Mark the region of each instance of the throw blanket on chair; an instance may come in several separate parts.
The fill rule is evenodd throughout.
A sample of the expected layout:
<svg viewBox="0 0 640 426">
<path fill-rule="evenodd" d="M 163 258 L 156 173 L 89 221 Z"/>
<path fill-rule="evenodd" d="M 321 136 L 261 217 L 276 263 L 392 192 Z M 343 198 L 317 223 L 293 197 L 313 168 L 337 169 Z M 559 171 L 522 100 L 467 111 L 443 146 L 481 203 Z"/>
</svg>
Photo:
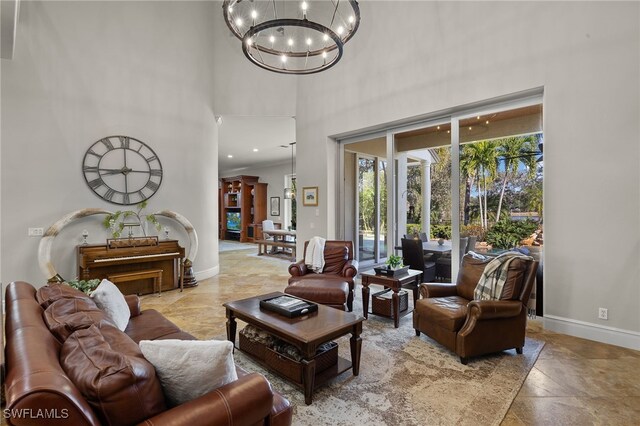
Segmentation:
<svg viewBox="0 0 640 426">
<path fill-rule="evenodd" d="M 305 254 L 305 263 L 307 267 L 316 273 L 322 273 L 325 264 L 324 259 L 324 248 L 326 240 L 321 237 L 315 236 L 310 239 Z"/>
<path fill-rule="evenodd" d="M 499 255 L 490 261 L 486 266 L 479 280 L 474 292 L 474 300 L 499 300 L 506 280 L 509 266 L 512 261 L 517 258 L 529 261 L 533 260 L 532 258 L 515 251 L 510 251 Z"/>
</svg>

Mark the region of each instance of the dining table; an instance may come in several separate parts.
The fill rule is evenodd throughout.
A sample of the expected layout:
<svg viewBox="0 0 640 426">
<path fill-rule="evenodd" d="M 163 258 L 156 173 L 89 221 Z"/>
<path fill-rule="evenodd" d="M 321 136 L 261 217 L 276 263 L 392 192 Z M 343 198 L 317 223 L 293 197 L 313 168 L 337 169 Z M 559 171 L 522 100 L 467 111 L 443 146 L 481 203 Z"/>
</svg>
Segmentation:
<svg viewBox="0 0 640 426">
<path fill-rule="evenodd" d="M 263 234 L 267 234 L 269 236 L 273 236 L 276 240 L 289 241 L 295 241 L 296 237 L 296 230 L 273 229 L 271 230 L 263 230 Z"/>
<path fill-rule="evenodd" d="M 431 253 L 438 257 L 443 254 L 450 253 L 452 249 L 452 244 L 450 240 L 445 240 L 443 244 L 439 244 L 437 240 L 433 240 L 429 241 L 422 241 L 423 252 L 426 254 Z M 402 251 L 402 246 L 395 246 L 396 250 Z"/>
</svg>

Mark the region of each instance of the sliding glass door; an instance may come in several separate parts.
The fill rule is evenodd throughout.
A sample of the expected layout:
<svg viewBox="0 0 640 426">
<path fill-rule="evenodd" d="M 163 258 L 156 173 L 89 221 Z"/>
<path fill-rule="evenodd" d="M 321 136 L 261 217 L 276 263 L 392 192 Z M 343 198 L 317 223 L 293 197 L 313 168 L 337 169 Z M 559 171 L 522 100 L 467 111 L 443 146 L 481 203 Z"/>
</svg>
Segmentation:
<svg viewBox="0 0 640 426">
<path fill-rule="evenodd" d="M 378 212 L 377 197 L 376 198 L 377 190 L 375 159 L 362 157 L 358 157 L 357 163 L 358 177 L 357 185 L 358 203 L 358 260 L 364 264 L 371 263 L 376 260 L 376 225 Z"/>
<path fill-rule="evenodd" d="M 387 205 L 387 184 L 386 161 L 375 157 L 369 157 L 359 153 L 356 157 L 357 165 L 357 172 L 356 191 L 358 199 L 357 206 L 358 239 L 357 243 L 358 261 L 366 265 L 380 263 L 386 258 L 388 250 L 387 243 L 387 215 L 386 211 Z"/>
<path fill-rule="evenodd" d="M 535 94 L 527 98 L 498 102 L 487 106 L 462 108 L 450 114 L 368 135 L 343 140 L 340 160 L 342 165 L 339 189 L 339 213 L 338 234 L 354 241 L 358 260 L 365 265 L 382 263 L 390 253 L 399 253 L 400 239 L 406 235 L 436 241 L 442 239 L 450 249 L 439 270 L 439 278 L 455 279 L 461 257 L 468 249 L 490 253 L 527 243 L 535 246 L 541 244 L 542 200 L 542 110 L 541 95 Z M 531 235 L 523 237 L 523 231 L 531 231 Z"/>
</svg>

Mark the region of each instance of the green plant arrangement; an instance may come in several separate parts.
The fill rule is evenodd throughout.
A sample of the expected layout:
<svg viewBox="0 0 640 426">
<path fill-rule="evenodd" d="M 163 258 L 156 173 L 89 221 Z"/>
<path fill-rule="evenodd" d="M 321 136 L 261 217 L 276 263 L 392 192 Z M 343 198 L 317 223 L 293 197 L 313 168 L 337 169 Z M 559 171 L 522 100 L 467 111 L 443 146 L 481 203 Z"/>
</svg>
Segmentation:
<svg viewBox="0 0 640 426">
<path fill-rule="evenodd" d="M 401 256 L 395 255 L 390 255 L 387 259 L 386 263 L 390 269 L 394 269 L 401 268 L 403 265 L 403 260 Z"/>
<path fill-rule="evenodd" d="M 63 283 L 66 284 L 89 295 L 93 290 L 95 290 L 100 283 L 100 279 L 81 280 L 76 279 L 72 280 L 66 281 Z"/>
<path fill-rule="evenodd" d="M 494 248 L 505 249 L 509 249 L 514 248 L 519 245 L 522 240 L 532 234 L 538 227 L 537 223 L 530 221 L 513 221 L 506 219 L 497 223 L 487 232 L 486 239 L 487 243 L 491 244 Z"/>
<path fill-rule="evenodd" d="M 117 211 L 111 214 L 106 215 L 103 221 L 103 226 L 110 231 L 113 238 L 118 238 L 121 236 L 125 226 L 126 219 L 130 219 L 136 221 L 135 223 L 141 227 L 144 236 L 146 236 L 146 232 L 143 224 L 145 221 L 151 223 L 159 232 L 162 228 L 161 225 L 153 214 L 144 214 L 143 211 L 147 206 L 147 202 L 144 201 L 136 205 L 136 210 Z"/>
</svg>

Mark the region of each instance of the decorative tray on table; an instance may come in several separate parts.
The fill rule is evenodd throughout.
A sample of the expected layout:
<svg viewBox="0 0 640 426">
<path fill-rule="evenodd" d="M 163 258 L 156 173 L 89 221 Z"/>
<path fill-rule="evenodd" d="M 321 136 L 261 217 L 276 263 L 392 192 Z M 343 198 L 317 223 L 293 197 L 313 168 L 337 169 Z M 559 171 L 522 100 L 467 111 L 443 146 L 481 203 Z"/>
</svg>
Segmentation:
<svg viewBox="0 0 640 426">
<path fill-rule="evenodd" d="M 300 299 L 288 295 L 278 296 L 266 299 L 260 301 L 260 308 L 278 313 L 287 317 L 292 318 L 308 314 L 318 310 L 317 304 Z"/>
<path fill-rule="evenodd" d="M 409 266 L 404 266 L 400 268 L 392 269 L 390 269 L 385 266 L 380 266 L 382 267 L 374 267 L 374 271 L 375 271 L 377 275 L 381 275 L 391 277 L 395 277 L 403 275 L 407 273 L 409 269 Z"/>
</svg>

